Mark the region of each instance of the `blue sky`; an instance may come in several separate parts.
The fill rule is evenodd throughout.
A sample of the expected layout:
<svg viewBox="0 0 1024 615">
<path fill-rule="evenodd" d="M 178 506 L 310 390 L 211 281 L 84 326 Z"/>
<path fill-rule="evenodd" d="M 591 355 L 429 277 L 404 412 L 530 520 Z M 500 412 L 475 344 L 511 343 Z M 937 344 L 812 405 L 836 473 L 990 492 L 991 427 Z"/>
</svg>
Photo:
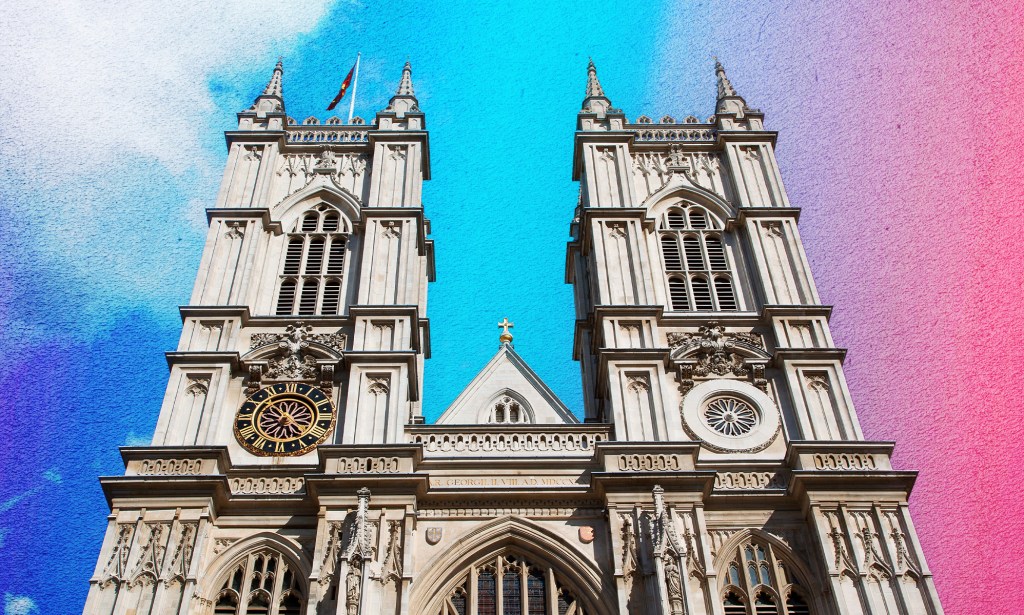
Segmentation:
<svg viewBox="0 0 1024 615">
<path fill-rule="evenodd" d="M 801 231 L 824 303 L 838 304 L 832 323 L 837 343 L 851 349 L 846 371 L 868 436 L 889 439 L 905 430 L 939 428 L 923 418 L 919 426 L 893 425 L 886 412 L 892 393 L 927 398 L 928 380 L 894 355 L 915 344 L 938 343 L 875 272 L 842 225 L 880 234 L 897 205 L 860 203 L 844 182 L 856 173 L 897 183 L 903 161 L 885 157 L 893 131 L 874 122 L 880 103 L 869 95 L 878 76 L 901 58 L 870 65 L 857 50 L 863 43 L 888 48 L 894 39 L 877 10 L 867 5 L 836 18 L 834 4 L 721 2 L 491 3 L 469 2 L 195 2 L 49 3 L 38 0 L 6 7 L 0 35 L 8 60 L 0 74 L 0 247 L 0 388 L 0 411 L 0 585 L 5 615 L 80 612 L 109 512 L 96 478 L 123 472 L 117 446 L 149 442 L 168 376 L 163 352 L 175 348 L 181 325 L 177 307 L 189 298 L 206 230 L 204 209 L 213 203 L 226 155 L 222 134 L 263 87 L 278 56 L 284 56 L 286 110 L 297 119 L 329 116 L 324 110 L 360 50 L 363 54 L 356 113 L 368 120 L 391 97 L 407 58 L 430 133 L 433 179 L 425 185 L 424 200 L 437 250 L 437 281 L 428 289 L 433 358 L 427 361 L 423 407 L 429 420 L 437 417 L 496 351 L 499 319 L 513 319 L 516 349 L 574 412 L 581 412 L 579 368 L 571 359 L 573 320 L 571 288 L 563 282 L 565 246 L 578 188 L 571 180 L 572 137 L 585 83 L 587 57 L 594 57 L 607 96 L 629 116 L 709 116 L 715 99 L 711 54 L 720 55 L 734 83 L 751 105 L 765 108 L 768 127 L 781 130 L 778 153 L 790 198 L 802 209 Z M 918 488 L 935 502 L 949 499 L 923 475 Z M 906 299 L 919 306 L 935 299 L 910 285 Z M 926 100 L 929 83 L 914 82 L 915 91 Z M 945 538 L 934 529 L 923 537 L 938 544 Z M 898 448 L 913 467 L 915 448 Z"/>
<path fill-rule="evenodd" d="M 605 7 L 529 4 L 495 9 L 473 2 L 277 6 L 208 2 L 186 9 L 134 3 L 96 8 L 73 3 L 12 8 L 0 35 L 18 50 L 1 83 L 0 109 L 11 119 L 0 140 L 4 260 L 0 278 L 0 315 L 6 324 L 0 374 L 6 394 L 0 438 L 13 444 L 0 450 L 0 589 L 6 614 L 73 613 L 82 607 L 108 513 L 96 476 L 122 473 L 118 445 L 147 443 L 154 427 L 168 372 L 162 353 L 175 347 L 181 326 L 176 307 L 188 300 L 205 233 L 204 209 L 213 203 L 225 155 L 222 134 L 262 88 L 278 55 L 284 56 L 286 109 L 295 118 L 328 117 L 324 109 L 359 50 L 363 54 L 356 113 L 370 119 L 394 92 L 405 59 L 412 61 L 416 90 L 431 133 L 432 170 L 423 195 L 437 245 L 437 281 L 428 292 L 434 356 L 427 364 L 424 408 L 429 420 L 437 417 L 495 352 L 500 318 L 514 320 L 517 349 L 573 411 L 581 412 L 578 366 L 570 359 L 573 322 L 571 288 L 563 282 L 564 252 L 578 187 L 570 180 L 574 115 L 582 101 L 588 55 L 594 58 L 610 98 L 629 113 L 709 114 L 714 95 L 709 56 L 696 58 L 681 78 L 697 86 L 666 107 L 653 86 L 661 76 L 649 69 L 659 56 L 658 7 L 640 14 L 628 3 Z"/>
</svg>

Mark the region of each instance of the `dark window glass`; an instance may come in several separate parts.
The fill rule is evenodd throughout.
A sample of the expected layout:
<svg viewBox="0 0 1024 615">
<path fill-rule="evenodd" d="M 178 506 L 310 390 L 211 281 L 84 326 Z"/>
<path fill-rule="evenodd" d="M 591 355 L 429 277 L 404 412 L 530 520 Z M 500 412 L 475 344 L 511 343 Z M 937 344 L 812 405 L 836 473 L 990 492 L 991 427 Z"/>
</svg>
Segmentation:
<svg viewBox="0 0 1024 615">
<path fill-rule="evenodd" d="M 521 614 L 522 607 L 521 598 L 521 581 L 518 569 L 506 570 L 503 574 L 503 581 L 502 585 L 503 593 L 503 597 L 502 604 L 503 614 Z"/>
<path fill-rule="evenodd" d="M 481 571 L 478 576 L 477 603 L 478 615 L 496 615 L 496 583 L 495 574 L 490 571 Z"/>
<path fill-rule="evenodd" d="M 528 604 L 528 615 L 546 615 L 546 609 L 545 582 L 543 571 L 532 569 L 528 572 L 527 582 Z"/>
</svg>

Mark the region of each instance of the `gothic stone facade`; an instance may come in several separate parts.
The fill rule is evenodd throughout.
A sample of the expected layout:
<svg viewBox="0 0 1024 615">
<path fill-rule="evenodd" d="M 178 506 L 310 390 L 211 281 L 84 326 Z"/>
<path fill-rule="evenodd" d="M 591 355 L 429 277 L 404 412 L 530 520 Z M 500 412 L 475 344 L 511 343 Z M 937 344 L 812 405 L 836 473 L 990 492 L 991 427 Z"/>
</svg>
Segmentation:
<svg viewBox="0 0 1024 615">
<path fill-rule="evenodd" d="M 581 188 L 567 251 L 566 278 L 574 286 L 577 320 L 573 353 L 583 369 L 585 420 L 575 418 L 514 350 L 506 327 L 497 353 L 434 426 L 423 424 L 421 409 L 423 361 L 430 353 L 425 291 L 433 275 L 433 246 L 421 202 L 421 183 L 430 178 L 429 137 L 406 64 L 398 91 L 373 122 L 307 119 L 299 124 L 285 114 L 280 63 L 265 90 L 227 135 L 229 154 L 191 301 L 181 311 L 184 323 L 178 350 L 166 354 L 171 373 L 152 446 L 122 448 L 127 472 L 101 481 L 112 510 L 84 611 L 92 615 L 248 614 L 295 615 L 502 615 L 652 613 L 669 615 L 936 614 L 942 611 L 906 505 L 915 474 L 891 469 L 892 443 L 864 441 L 843 375 L 844 351 L 835 347 L 829 331 L 830 308 L 820 304 L 774 154 L 775 139 L 717 66 L 717 107 L 713 117 L 628 121 L 603 93 L 592 63 L 575 139 L 573 173 Z"/>
</svg>

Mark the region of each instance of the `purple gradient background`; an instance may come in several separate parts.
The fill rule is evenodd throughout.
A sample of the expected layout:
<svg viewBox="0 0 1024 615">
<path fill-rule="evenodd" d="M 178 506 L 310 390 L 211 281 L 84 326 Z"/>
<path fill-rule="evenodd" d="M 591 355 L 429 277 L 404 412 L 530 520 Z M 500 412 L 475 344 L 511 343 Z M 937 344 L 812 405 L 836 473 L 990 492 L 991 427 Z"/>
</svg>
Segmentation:
<svg viewBox="0 0 1024 615">
<path fill-rule="evenodd" d="M 867 438 L 896 441 L 896 466 L 922 471 L 911 501 L 915 522 L 947 613 L 1021 613 L 1016 546 L 1022 537 L 1022 299 L 1022 121 L 1024 34 L 1019 4 L 712 2 L 549 6 L 541 3 L 493 9 L 470 2 L 339 5 L 293 32 L 275 31 L 281 21 L 261 22 L 189 85 L 127 93 L 118 88 L 115 70 L 156 84 L 174 77 L 172 58 L 184 55 L 186 68 L 202 63 L 199 15 L 219 3 L 201 2 L 169 16 L 144 5 L 142 24 L 171 19 L 171 28 L 117 29 L 136 9 L 105 14 L 70 3 L 7 12 L 2 28 L 12 58 L 0 78 L 0 111 L 11 120 L 0 132 L 0 320 L 0 585 L 5 615 L 80 612 L 107 511 L 95 477 L 122 471 L 117 445 L 144 442 L 152 431 L 167 376 L 161 352 L 174 348 L 180 327 L 175 307 L 187 300 L 205 234 L 202 210 L 213 199 L 224 157 L 221 132 L 260 89 L 278 52 L 286 54 L 285 95 L 291 116 L 320 116 L 359 48 L 365 57 L 357 113 L 367 118 L 387 101 L 407 53 L 431 133 L 434 173 L 424 192 L 437 243 L 439 280 L 429 289 L 434 358 L 427 362 L 425 410 L 435 418 L 494 352 L 495 321 L 506 315 L 516 322 L 516 348 L 574 411 L 580 411 L 578 366 L 569 359 L 572 321 L 570 288 L 562 284 L 561 267 L 576 188 L 568 179 L 573 116 L 582 97 L 586 56 L 594 56 L 608 96 L 631 117 L 712 113 L 714 91 L 709 57 L 717 53 L 746 101 L 766 111 L 768 128 L 780 131 L 778 156 L 822 300 L 836 306 L 831 326 L 838 345 L 848 348 L 847 377 Z M 107 142 L 120 124 L 104 121 L 103 106 L 121 103 L 161 134 L 178 135 L 196 149 L 195 162 L 166 157 L 167 142 Z M 95 45 L 76 57 L 63 43 L 30 47 L 40 23 L 57 21 L 69 37 L 116 41 L 128 65 L 88 64 Z M 66 87 L 85 73 L 84 86 L 105 95 L 74 117 L 85 130 L 55 132 L 72 153 L 48 157 L 41 123 L 23 119 L 26 106 L 39 106 L 48 122 L 70 126 L 63 109 L 93 92 Z M 33 59 L 47 65 L 50 72 L 9 77 Z M 147 39 L 172 53 L 162 63 L 148 57 Z M 224 40 L 235 37 L 233 5 L 223 15 Z"/>
</svg>

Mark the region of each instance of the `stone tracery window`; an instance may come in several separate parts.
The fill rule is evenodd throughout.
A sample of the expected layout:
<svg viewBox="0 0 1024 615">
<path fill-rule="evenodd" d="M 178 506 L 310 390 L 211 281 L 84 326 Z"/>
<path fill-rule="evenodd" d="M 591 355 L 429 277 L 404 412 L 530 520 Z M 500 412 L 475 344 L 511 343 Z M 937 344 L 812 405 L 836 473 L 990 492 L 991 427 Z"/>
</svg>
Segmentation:
<svg viewBox="0 0 1024 615">
<path fill-rule="evenodd" d="M 294 570 L 280 554 L 268 549 L 260 549 L 249 554 L 232 568 L 215 599 L 213 611 L 214 615 L 300 615 L 304 610 L 304 601 L 298 571 Z"/>
<path fill-rule="evenodd" d="M 550 567 L 535 565 L 517 554 L 505 553 L 481 563 L 466 571 L 462 580 L 443 602 L 437 615 L 586 615 L 586 611 L 570 589 L 560 582 L 554 571 Z"/>
<path fill-rule="evenodd" d="M 780 561 L 770 543 L 753 539 L 736 548 L 726 570 L 725 585 L 721 595 L 724 615 L 810 615 L 811 611 L 806 591 L 788 566 Z"/>
<path fill-rule="evenodd" d="M 735 287 L 735 274 L 725 247 L 725 237 L 720 222 L 705 209 L 697 205 L 689 205 L 668 210 L 659 237 L 664 268 L 667 277 L 669 296 L 669 306 L 672 311 L 736 311 L 739 307 Z"/>
<path fill-rule="evenodd" d="M 304 214 L 297 224 L 295 231 L 289 234 L 280 279 L 275 315 L 337 315 L 341 307 L 341 296 L 347 244 L 347 237 L 338 212 L 324 203 Z"/>
<path fill-rule="evenodd" d="M 494 424 L 523 424 L 530 423 L 530 417 L 527 411 L 519 401 L 508 395 L 504 395 L 497 400 L 490 409 L 489 416 L 487 422 Z"/>
</svg>

